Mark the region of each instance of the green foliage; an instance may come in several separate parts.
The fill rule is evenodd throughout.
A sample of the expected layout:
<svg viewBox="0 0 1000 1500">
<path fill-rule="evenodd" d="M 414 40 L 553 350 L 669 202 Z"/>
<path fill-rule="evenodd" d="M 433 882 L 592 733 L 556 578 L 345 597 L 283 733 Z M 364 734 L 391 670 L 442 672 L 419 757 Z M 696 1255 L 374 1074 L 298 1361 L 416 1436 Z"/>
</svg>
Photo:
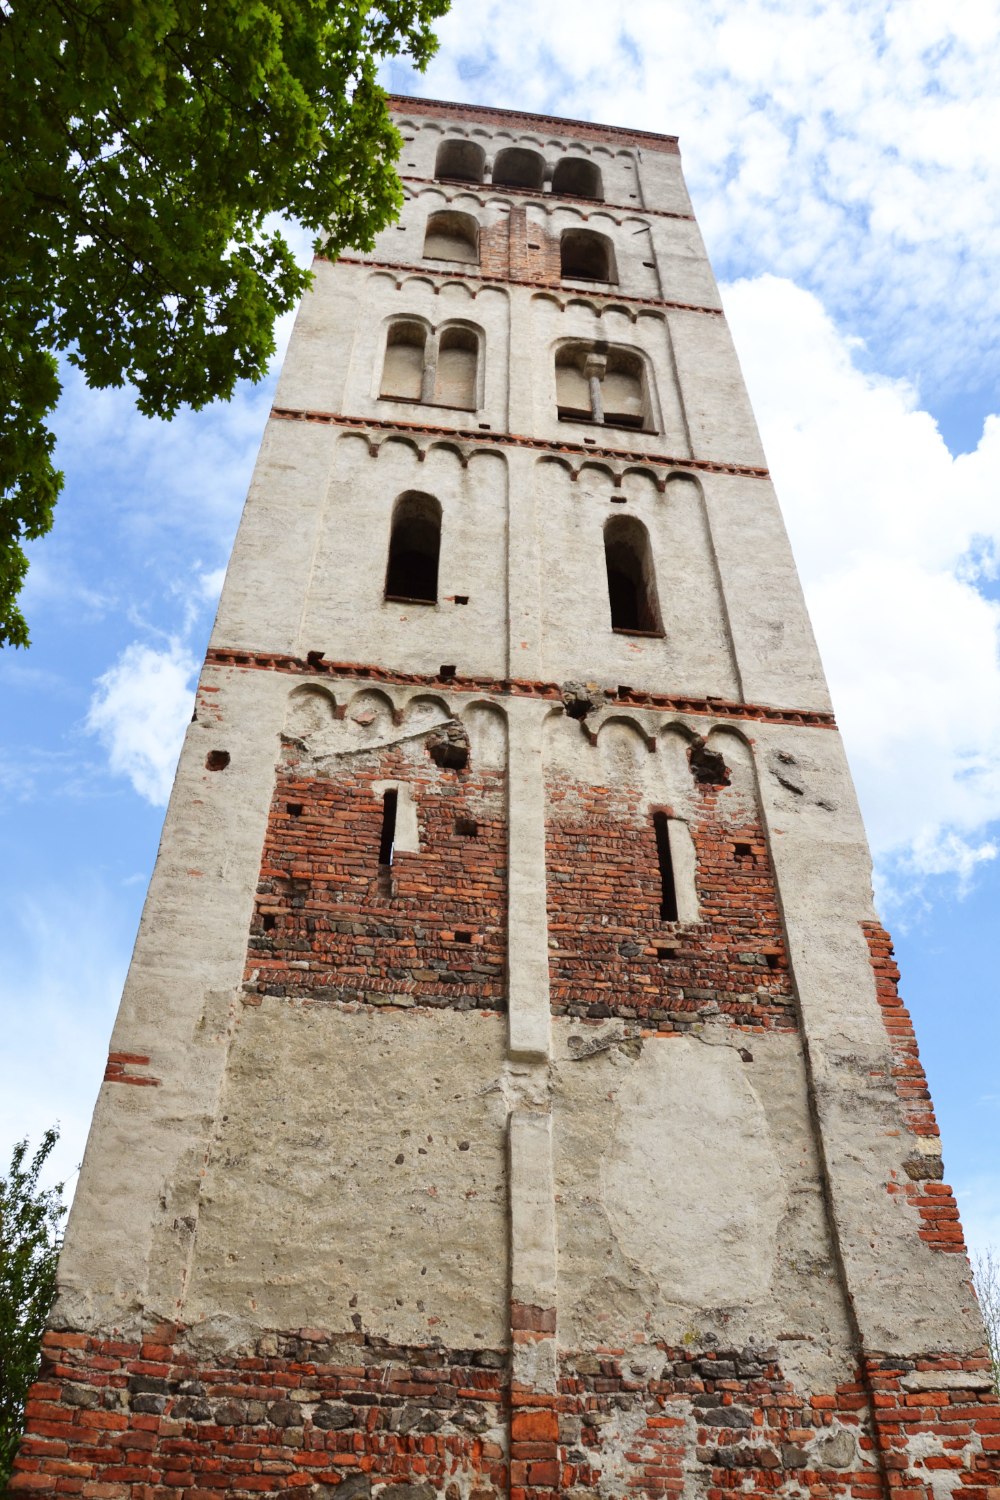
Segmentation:
<svg viewBox="0 0 1000 1500">
<path fill-rule="evenodd" d="M 58 1138 L 58 1131 L 50 1128 L 27 1166 L 28 1141 L 24 1139 L 14 1146 L 8 1177 L 0 1177 L 0 1490 L 6 1487 L 23 1424 L 24 1405 L 29 1388 L 38 1373 L 41 1339 L 54 1295 L 59 1243 L 59 1224 L 66 1211 L 61 1202 L 62 1184 L 45 1190 L 37 1185 L 40 1172 Z"/>
<path fill-rule="evenodd" d="M 987 1346 L 991 1361 L 995 1392 L 1000 1396 L 1000 1258 L 990 1246 L 985 1251 L 977 1254 L 973 1262 L 973 1279 L 984 1321 L 987 1337 Z"/>
<path fill-rule="evenodd" d="M 303 223 L 330 256 L 350 245 L 365 250 L 402 205 L 402 191 L 395 165 L 400 141 L 375 78 L 381 60 L 406 53 L 422 69 L 436 46 L 430 23 L 448 9 L 445 0 L 240 0 L 0 0 L 0 118 L 4 119 L 0 182 L 6 229 L 0 240 L 0 377 L 6 400 L 0 411 L 0 643 L 28 644 L 27 628 L 15 602 L 27 566 L 19 543 L 45 534 L 62 481 L 52 462 L 53 438 L 45 423 L 60 393 L 55 354 L 65 351 L 94 387 L 135 384 L 140 411 L 163 417 L 231 395 L 239 379 L 260 380 L 274 351 L 274 319 L 293 306 L 309 281 L 271 217 L 279 212 Z"/>
</svg>

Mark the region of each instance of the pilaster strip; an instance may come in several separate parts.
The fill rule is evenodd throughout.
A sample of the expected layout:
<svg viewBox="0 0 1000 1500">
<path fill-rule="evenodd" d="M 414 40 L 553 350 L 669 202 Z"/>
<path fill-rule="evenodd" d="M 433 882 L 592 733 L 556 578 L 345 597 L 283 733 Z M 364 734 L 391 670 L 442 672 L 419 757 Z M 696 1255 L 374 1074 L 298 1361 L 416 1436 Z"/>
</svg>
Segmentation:
<svg viewBox="0 0 1000 1500">
<path fill-rule="evenodd" d="M 512 1388 L 515 1393 L 553 1395 L 556 1389 L 556 1309 L 557 1287 L 555 1197 L 552 1149 L 552 1114 L 518 1107 L 509 1116 L 509 1182 L 511 1238 L 511 1326 L 513 1357 Z"/>
<path fill-rule="evenodd" d="M 517 1060 L 547 1061 L 550 1054 L 550 1023 L 548 931 L 546 896 L 545 810 L 542 741 L 544 716 L 523 700 L 511 703 L 508 718 L 508 950 L 507 962 L 508 1008 L 508 1043 L 510 1055 Z"/>
<path fill-rule="evenodd" d="M 303 659 L 279 653 L 244 650 L 233 647 L 210 647 L 206 655 L 206 665 L 271 671 L 314 677 L 337 677 L 443 689 L 459 693 L 489 693 L 505 697 L 541 699 L 556 702 L 563 700 L 560 684 L 539 681 L 458 676 L 444 678 L 440 675 L 393 671 L 373 664 L 329 661 L 318 651 Z M 770 705 L 733 702 L 717 698 L 698 698 L 649 692 L 622 685 L 609 703 L 664 712 L 723 719 L 837 729 L 834 714 L 819 710 L 782 708 Z"/>
<path fill-rule="evenodd" d="M 586 286 L 567 287 L 565 282 L 497 276 L 479 271 L 471 272 L 464 270 L 461 262 L 456 262 L 456 269 L 444 271 L 418 263 L 389 261 L 347 256 L 339 256 L 336 262 L 318 253 L 313 260 L 401 272 L 450 281 L 477 282 L 487 285 L 526 287 L 561 294 L 568 298 L 586 298 L 612 305 L 625 304 L 651 308 L 690 312 L 720 318 L 724 317 L 723 308 L 680 302 L 661 298 L 641 297 L 623 293 L 593 290 Z"/>
<path fill-rule="evenodd" d="M 601 457 L 642 465 L 668 467 L 683 470 L 765 479 L 770 477 L 766 468 L 651 452 L 536 438 L 490 430 L 434 426 L 397 420 L 387 420 L 306 409 L 272 407 L 270 415 L 273 420 L 296 421 L 340 426 L 354 431 L 411 434 L 418 434 L 474 444 L 478 447 L 511 447 L 576 456 L 586 460 Z"/>
</svg>

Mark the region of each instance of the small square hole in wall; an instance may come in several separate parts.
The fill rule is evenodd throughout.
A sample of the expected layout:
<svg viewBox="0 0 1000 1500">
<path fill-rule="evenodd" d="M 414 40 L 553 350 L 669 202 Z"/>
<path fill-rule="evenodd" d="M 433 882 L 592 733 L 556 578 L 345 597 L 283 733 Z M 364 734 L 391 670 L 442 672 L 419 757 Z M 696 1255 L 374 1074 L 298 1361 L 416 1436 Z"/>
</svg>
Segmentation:
<svg viewBox="0 0 1000 1500">
<path fill-rule="evenodd" d="M 286 803 L 286 811 L 288 815 L 294 818 L 300 817 L 303 812 L 303 804 L 299 803 Z"/>
<path fill-rule="evenodd" d="M 459 595 L 454 595 L 454 603 L 457 605 L 467 605 L 469 601 L 469 596 Z"/>
<path fill-rule="evenodd" d="M 752 847 L 749 843 L 741 842 L 734 843 L 734 853 L 737 858 L 744 859 L 748 859 L 753 857 L 753 852 Z"/>
<path fill-rule="evenodd" d="M 455 819 L 454 826 L 454 830 L 456 834 L 466 837 L 476 837 L 478 834 L 478 823 L 474 818 L 460 816 Z"/>
<path fill-rule="evenodd" d="M 617 685 L 617 696 L 622 699 L 630 697 L 633 691 L 632 687 L 629 685 Z"/>
<path fill-rule="evenodd" d="M 654 269 L 656 264 L 653 262 L 642 262 L 643 266 L 647 268 Z"/>
<path fill-rule="evenodd" d="M 455 664 L 442 664 L 439 668 L 438 678 L 443 681 L 451 680 L 455 678 L 457 669 Z"/>
<path fill-rule="evenodd" d="M 262 919 L 262 927 L 265 932 L 269 932 L 274 930 L 276 926 L 276 917 L 272 914 L 265 914 Z"/>
<path fill-rule="evenodd" d="M 454 935 L 454 941 L 458 943 L 471 944 L 473 935 L 471 931 L 456 931 Z"/>
<path fill-rule="evenodd" d="M 212 750 L 207 754 L 205 762 L 206 769 L 210 771 L 220 771 L 229 766 L 231 758 L 229 751 L 219 750 Z"/>
<path fill-rule="evenodd" d="M 656 950 L 656 955 L 659 962 L 667 962 L 676 958 L 679 950 L 675 947 L 658 946 Z"/>
<path fill-rule="evenodd" d="M 779 955 L 775 953 L 767 953 L 765 956 L 768 968 L 771 970 L 777 970 L 779 967 Z"/>
</svg>

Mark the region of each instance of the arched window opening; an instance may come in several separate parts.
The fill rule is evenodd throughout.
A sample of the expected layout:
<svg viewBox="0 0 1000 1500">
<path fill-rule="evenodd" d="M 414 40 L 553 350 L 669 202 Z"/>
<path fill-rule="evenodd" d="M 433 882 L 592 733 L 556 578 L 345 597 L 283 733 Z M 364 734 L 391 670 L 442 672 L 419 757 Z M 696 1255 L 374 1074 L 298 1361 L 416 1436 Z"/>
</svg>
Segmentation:
<svg viewBox="0 0 1000 1500">
<path fill-rule="evenodd" d="M 381 397 L 416 402 L 421 400 L 425 362 L 426 330 L 421 323 L 401 320 L 390 325 L 387 339 L 380 392 Z"/>
<path fill-rule="evenodd" d="M 650 405 L 643 361 L 639 355 L 629 350 L 603 344 L 568 344 L 558 348 L 555 358 L 557 408 L 559 419 L 640 430 L 651 430 Z"/>
<path fill-rule="evenodd" d="M 385 586 L 385 599 L 406 602 L 437 603 L 438 571 L 441 529 L 441 505 L 432 496 L 418 494 L 408 494 L 401 497 L 396 505 L 392 523 Z"/>
<path fill-rule="evenodd" d="M 434 394 L 434 404 L 474 411 L 477 406 L 478 353 L 479 345 L 477 336 L 470 328 L 452 327 L 441 331 Z"/>
<path fill-rule="evenodd" d="M 475 264 L 479 261 L 478 237 L 479 227 L 477 220 L 470 214 L 448 211 L 442 211 L 430 215 L 427 222 L 423 252 L 425 258 Z"/>
<path fill-rule="evenodd" d="M 599 281 L 608 283 L 617 281 L 610 242 L 604 236 L 586 229 L 571 229 L 563 232 L 560 242 L 561 276 L 568 279 Z"/>
<path fill-rule="evenodd" d="M 542 191 L 545 166 L 543 157 L 537 152 L 524 148 L 512 147 L 500 151 L 496 156 L 492 177 L 493 185 L 517 189 Z"/>
<path fill-rule="evenodd" d="M 580 197 L 603 201 L 604 196 L 601 172 L 595 164 L 585 159 L 575 158 L 564 158 L 557 163 L 554 171 L 552 185 L 552 192 L 559 195 Z"/>
<path fill-rule="evenodd" d="M 604 529 L 605 554 L 612 627 L 614 631 L 632 634 L 662 634 L 651 552 L 647 531 L 642 523 L 630 517 L 615 517 L 608 521 Z"/>
<path fill-rule="evenodd" d="M 442 142 L 438 148 L 435 164 L 435 178 L 440 179 L 477 183 L 483 182 L 485 160 L 484 149 L 476 143 L 468 140 L 453 139 Z"/>
</svg>

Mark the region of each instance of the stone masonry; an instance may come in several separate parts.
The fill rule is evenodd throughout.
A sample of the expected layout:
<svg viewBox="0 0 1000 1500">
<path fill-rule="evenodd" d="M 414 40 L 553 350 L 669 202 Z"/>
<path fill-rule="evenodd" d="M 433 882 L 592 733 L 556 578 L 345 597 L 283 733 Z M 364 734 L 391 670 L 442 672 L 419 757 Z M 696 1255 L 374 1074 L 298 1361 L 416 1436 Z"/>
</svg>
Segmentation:
<svg viewBox="0 0 1000 1500">
<path fill-rule="evenodd" d="M 59 1292 L 13 1490 L 96 1500 L 202 1500 L 302 1494 L 305 1500 L 736 1500 L 1000 1500 L 1000 1423 L 958 1218 L 890 944 L 872 909 L 869 853 L 784 529 L 672 137 L 496 110 L 397 97 L 406 206 L 369 254 L 316 262 L 268 422 L 188 732 L 61 1258 Z"/>
</svg>

